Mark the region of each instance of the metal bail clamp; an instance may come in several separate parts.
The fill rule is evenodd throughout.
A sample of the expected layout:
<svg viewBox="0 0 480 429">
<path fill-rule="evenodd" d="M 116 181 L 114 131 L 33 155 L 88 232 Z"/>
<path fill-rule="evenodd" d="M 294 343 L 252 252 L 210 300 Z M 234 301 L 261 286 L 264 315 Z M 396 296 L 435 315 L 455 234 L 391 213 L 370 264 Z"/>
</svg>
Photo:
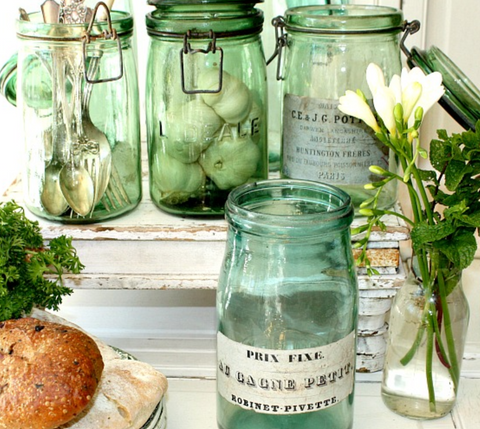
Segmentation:
<svg viewBox="0 0 480 429">
<path fill-rule="evenodd" d="M 421 26 L 420 21 L 416 20 L 412 20 L 414 21 L 408 22 L 405 21 L 403 28 L 404 33 L 401 39 L 400 43 L 400 47 L 403 53 L 406 55 L 407 59 L 411 59 L 411 53 L 407 48 L 405 45 L 405 41 L 409 35 L 412 35 L 419 31 Z"/>
<path fill-rule="evenodd" d="M 283 59 L 283 51 L 287 44 L 287 35 L 284 30 L 285 26 L 285 21 L 283 16 L 278 16 L 272 19 L 272 24 L 275 29 L 275 33 L 276 43 L 274 52 L 266 64 L 268 65 L 278 56 L 277 68 L 276 77 L 277 80 L 282 80 L 284 79 L 282 75 L 284 57 Z"/>
<path fill-rule="evenodd" d="M 224 61 L 223 50 L 221 47 L 216 46 L 216 34 L 211 30 L 207 33 L 199 33 L 194 35 L 196 37 L 203 37 L 207 36 L 211 40 L 206 49 L 193 49 L 189 41 L 193 35 L 189 29 L 184 36 L 183 48 L 180 51 L 181 73 L 181 77 L 182 91 L 186 94 L 199 94 L 203 93 L 214 94 L 221 92 L 223 85 L 223 59 Z M 204 89 L 187 89 L 185 82 L 185 70 L 184 55 L 200 53 L 205 54 L 211 53 L 215 54 L 218 50 L 220 58 L 219 65 L 219 78 L 218 80 L 219 84 L 217 89 L 210 90 Z"/>
<path fill-rule="evenodd" d="M 103 2 L 98 2 L 95 7 L 88 27 L 83 38 L 83 49 L 84 75 L 85 81 L 91 84 L 103 83 L 115 81 L 121 79 L 123 76 L 124 71 L 121 41 L 116 31 L 112 26 L 110 11 L 107 5 Z M 119 54 L 120 71 L 119 75 L 114 77 L 101 79 L 92 79 L 88 76 L 87 57 L 88 44 L 99 39 L 110 40 L 116 40 Z M 104 8 L 109 29 L 103 30 L 102 34 L 94 35 L 91 34 L 97 13 L 100 7 Z"/>
</svg>

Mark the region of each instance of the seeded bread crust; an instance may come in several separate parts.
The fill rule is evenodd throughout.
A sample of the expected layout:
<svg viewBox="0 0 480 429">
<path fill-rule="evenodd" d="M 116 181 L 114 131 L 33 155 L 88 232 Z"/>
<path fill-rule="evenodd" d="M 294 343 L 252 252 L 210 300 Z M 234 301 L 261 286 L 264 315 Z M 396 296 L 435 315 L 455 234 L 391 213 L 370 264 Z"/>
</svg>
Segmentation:
<svg viewBox="0 0 480 429">
<path fill-rule="evenodd" d="M 71 420 L 87 407 L 97 388 L 104 366 L 101 353 L 94 340 L 84 333 L 72 327 L 31 318 L 0 322 L 0 429 L 53 429 Z"/>
</svg>

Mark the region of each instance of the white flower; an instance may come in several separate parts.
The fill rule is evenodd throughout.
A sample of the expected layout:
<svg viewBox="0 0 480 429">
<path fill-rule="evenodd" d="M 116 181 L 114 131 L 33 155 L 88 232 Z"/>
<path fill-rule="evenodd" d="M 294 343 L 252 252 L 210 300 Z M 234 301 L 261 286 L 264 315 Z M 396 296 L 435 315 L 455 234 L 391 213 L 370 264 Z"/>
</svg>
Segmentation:
<svg viewBox="0 0 480 429">
<path fill-rule="evenodd" d="M 357 118 L 363 121 L 371 128 L 376 132 L 380 132 L 380 127 L 379 127 L 374 115 L 365 99 L 357 93 L 353 91 L 347 90 L 344 96 L 340 97 L 339 101 L 340 103 L 338 107 L 339 110 L 346 114 Z"/>
<path fill-rule="evenodd" d="M 402 83 L 402 88 L 405 89 L 414 82 L 418 82 L 422 88 L 420 97 L 410 112 L 414 113 L 417 107 L 422 107 L 424 115 L 443 95 L 445 91 L 444 87 L 442 85 L 442 75 L 438 72 L 434 72 L 427 75 L 418 67 L 414 67 L 410 72 L 405 67 L 402 71 L 401 79 Z M 413 114 L 410 114 L 408 121 L 409 126 L 413 125 L 415 119 Z"/>
<path fill-rule="evenodd" d="M 376 112 L 380 116 L 384 123 L 390 134 L 395 134 L 396 130 L 396 126 L 394 114 L 394 110 L 396 103 L 396 98 L 394 92 L 388 87 L 385 86 L 377 88 L 373 101 Z"/>
<path fill-rule="evenodd" d="M 378 65 L 374 63 L 370 63 L 367 68 L 366 73 L 366 80 L 372 95 L 374 97 L 378 89 L 378 88 L 385 87 L 385 80 L 384 75 L 382 69 Z"/>
<path fill-rule="evenodd" d="M 396 102 L 397 103 L 402 103 L 402 89 L 401 80 L 400 76 L 395 74 L 391 79 L 389 86 L 389 87 L 395 96 Z"/>
<path fill-rule="evenodd" d="M 423 90 L 422 85 L 418 82 L 411 82 L 403 89 L 402 94 L 401 100 L 404 114 L 403 118 L 405 122 L 409 122 L 410 117 L 414 111 L 414 108 L 418 107 L 417 104 L 422 94 Z"/>
</svg>

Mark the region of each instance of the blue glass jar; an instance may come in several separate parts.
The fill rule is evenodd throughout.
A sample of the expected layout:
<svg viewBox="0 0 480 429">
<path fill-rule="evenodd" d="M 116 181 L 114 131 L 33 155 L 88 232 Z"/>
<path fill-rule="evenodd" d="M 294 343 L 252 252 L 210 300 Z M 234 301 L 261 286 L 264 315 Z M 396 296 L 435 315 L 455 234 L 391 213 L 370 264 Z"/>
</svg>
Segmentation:
<svg viewBox="0 0 480 429">
<path fill-rule="evenodd" d="M 218 333 L 217 338 L 217 420 L 220 429 L 246 429 L 257 428 L 348 429 L 352 427 L 355 368 L 358 289 L 350 241 L 350 228 L 354 213 L 350 197 L 338 188 L 309 181 L 280 179 L 263 181 L 241 186 L 231 192 L 226 205 L 228 232 L 225 256 L 220 275 L 217 294 Z"/>
</svg>

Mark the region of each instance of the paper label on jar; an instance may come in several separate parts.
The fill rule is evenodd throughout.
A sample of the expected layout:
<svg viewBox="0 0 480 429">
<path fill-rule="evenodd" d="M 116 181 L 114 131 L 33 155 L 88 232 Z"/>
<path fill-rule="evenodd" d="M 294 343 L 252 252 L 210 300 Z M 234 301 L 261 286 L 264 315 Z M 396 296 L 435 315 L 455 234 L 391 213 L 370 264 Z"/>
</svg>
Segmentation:
<svg viewBox="0 0 480 429">
<path fill-rule="evenodd" d="M 233 341 L 219 332 L 217 336 L 217 383 L 218 393 L 228 402 L 259 413 L 283 415 L 296 414 L 319 411 L 335 405 L 348 397 L 353 391 L 355 372 L 355 333 L 353 332 L 341 340 L 321 347 L 304 349 L 275 350 L 253 347 Z"/>
<path fill-rule="evenodd" d="M 364 184 L 379 179 L 374 175 L 369 171 L 369 166 L 376 165 L 388 170 L 388 148 L 375 138 L 373 131 L 362 121 L 345 114 L 338 109 L 339 100 L 318 99 L 287 94 L 284 99 L 283 118 L 283 173 L 291 178 L 319 181 L 335 185 L 343 185 Z"/>
</svg>

